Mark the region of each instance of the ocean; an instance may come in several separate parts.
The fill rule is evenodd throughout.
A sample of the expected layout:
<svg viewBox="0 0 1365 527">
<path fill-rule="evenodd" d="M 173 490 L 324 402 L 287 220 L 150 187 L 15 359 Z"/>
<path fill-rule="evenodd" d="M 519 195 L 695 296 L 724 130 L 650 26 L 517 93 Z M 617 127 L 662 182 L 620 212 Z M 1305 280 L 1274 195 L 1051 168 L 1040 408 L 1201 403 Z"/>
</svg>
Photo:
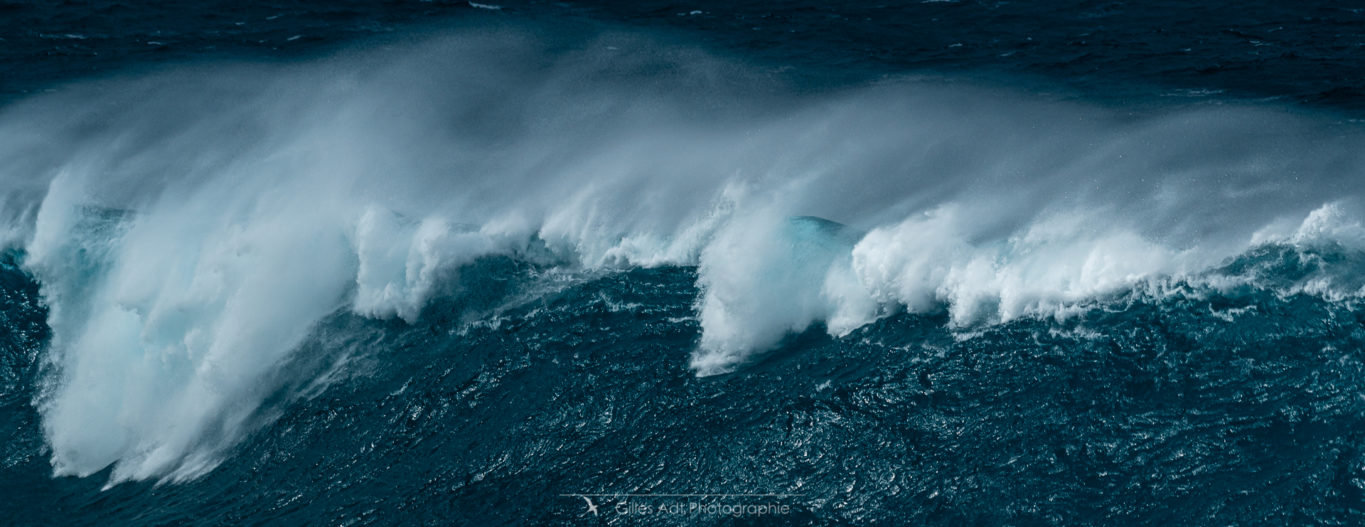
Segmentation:
<svg viewBox="0 0 1365 527">
<path fill-rule="evenodd" d="M 171 2 L 0 0 L 0 525 L 1363 525 L 1365 513 L 1365 9 L 1341 2 L 924 1 L 883 3 L 374 1 Z"/>
</svg>

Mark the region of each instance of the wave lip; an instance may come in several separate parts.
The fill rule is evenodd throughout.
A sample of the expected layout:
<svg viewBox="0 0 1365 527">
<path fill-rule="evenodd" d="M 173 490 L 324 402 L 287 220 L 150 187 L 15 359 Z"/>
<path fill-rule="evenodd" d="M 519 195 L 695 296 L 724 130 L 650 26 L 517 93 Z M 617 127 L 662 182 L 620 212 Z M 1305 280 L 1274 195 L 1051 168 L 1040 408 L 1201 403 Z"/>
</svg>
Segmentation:
<svg viewBox="0 0 1365 527">
<path fill-rule="evenodd" d="M 788 333 L 801 331 L 816 321 L 832 319 L 831 332 L 836 331 L 842 321 L 868 319 L 877 307 L 864 297 L 859 299 L 838 298 L 838 305 L 830 301 L 843 293 L 850 278 L 850 251 L 857 236 L 843 225 L 817 217 L 776 218 L 758 213 L 756 217 L 739 219 L 721 230 L 701 254 L 698 283 L 703 292 L 697 304 L 703 331 L 698 352 L 692 356 L 691 365 L 702 376 L 728 371 L 748 354 L 772 344 Z"/>
<path fill-rule="evenodd" d="M 1310 294 L 1340 301 L 1365 297 L 1365 282 L 1355 278 L 1358 270 L 1353 264 L 1365 251 L 1365 230 L 1342 203 L 1332 202 L 1312 210 L 1294 228 L 1281 221 L 1261 229 L 1243 243 L 1177 250 L 1101 220 L 1105 216 L 1095 211 L 1047 215 L 1001 239 L 973 231 L 975 215 L 968 206 L 946 206 L 855 237 L 824 220 L 796 218 L 782 228 L 752 229 L 757 223 L 748 222 L 742 236 L 722 236 L 704 254 L 698 282 L 704 292 L 699 304 L 704 335 L 690 365 L 702 376 L 729 372 L 754 355 L 776 345 L 783 337 L 822 322 L 830 336 L 841 337 L 885 315 L 903 310 L 919 313 L 947 312 L 950 327 L 966 330 L 1028 317 L 1065 319 L 1129 292 L 1158 297 L 1184 290 L 1179 284 L 1224 292 L 1237 286 L 1267 289 L 1282 294 Z M 1299 262 L 1292 269 L 1265 255 L 1287 250 Z"/>
</svg>

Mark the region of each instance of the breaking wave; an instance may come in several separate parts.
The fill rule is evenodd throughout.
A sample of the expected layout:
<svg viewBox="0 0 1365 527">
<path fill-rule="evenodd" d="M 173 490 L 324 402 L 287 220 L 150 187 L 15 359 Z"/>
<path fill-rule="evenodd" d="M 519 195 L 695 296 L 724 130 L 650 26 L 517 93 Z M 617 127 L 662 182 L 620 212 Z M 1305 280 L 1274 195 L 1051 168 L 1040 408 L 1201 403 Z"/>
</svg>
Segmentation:
<svg viewBox="0 0 1365 527">
<path fill-rule="evenodd" d="M 341 311 L 413 323 L 471 265 L 494 256 L 571 274 L 657 266 L 696 266 L 701 334 L 690 363 L 700 376 L 729 372 L 796 332 L 818 325 L 837 337 L 898 312 L 946 312 L 949 326 L 965 329 L 1027 317 L 1060 317 L 1116 295 L 1160 295 L 1169 290 L 1255 287 L 1348 300 L 1362 295 L 1353 267 L 1365 247 L 1358 202 L 1365 159 L 1360 126 L 1326 116 L 1231 104 L 1129 112 L 1077 102 L 1046 100 L 953 79 L 905 78 L 833 92 L 805 90 L 757 68 L 620 34 L 550 46 L 524 34 L 468 31 L 454 37 L 390 50 L 284 65 L 218 63 L 76 85 L 2 109 L 0 122 L 3 240 L 39 282 L 53 332 L 38 405 L 56 474 L 86 476 L 112 466 L 111 483 L 136 479 L 187 480 L 213 469 L 228 449 L 262 423 L 261 404 L 284 383 L 277 371 L 328 315 Z M 1294 274 L 1265 263 L 1298 260 Z"/>
</svg>

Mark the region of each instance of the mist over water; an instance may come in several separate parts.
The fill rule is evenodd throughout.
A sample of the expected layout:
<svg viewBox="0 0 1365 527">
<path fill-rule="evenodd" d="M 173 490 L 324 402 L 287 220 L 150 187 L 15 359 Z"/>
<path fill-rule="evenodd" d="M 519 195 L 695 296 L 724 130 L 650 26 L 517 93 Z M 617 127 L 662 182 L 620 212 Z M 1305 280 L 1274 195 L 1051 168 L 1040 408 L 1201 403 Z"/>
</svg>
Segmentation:
<svg viewBox="0 0 1365 527">
<path fill-rule="evenodd" d="M 687 363 L 698 376 L 731 372 L 813 325 L 838 338 L 894 313 L 944 313 L 950 329 L 964 331 L 1027 317 L 1062 318 L 1116 295 L 1246 285 L 1346 299 L 1361 295 L 1361 283 L 1321 274 L 1269 285 L 1221 266 L 1250 250 L 1272 246 L 1365 250 L 1358 208 L 1365 157 L 1360 126 L 1325 115 L 1237 104 L 1184 106 L 1141 112 L 1051 100 L 959 79 L 896 77 L 873 85 L 811 93 L 738 61 L 619 32 L 550 45 L 528 33 L 468 29 L 428 41 L 289 64 L 191 64 L 148 75 L 74 85 L 0 110 L 0 157 L 5 243 L 23 251 L 22 266 L 39 281 L 53 334 L 37 402 L 56 475 L 88 476 L 113 465 L 110 483 L 142 479 L 189 481 L 211 472 L 240 440 L 267 422 L 260 405 L 289 381 L 276 374 L 325 319 L 338 312 L 416 324 L 426 308 L 476 263 L 495 256 L 584 276 L 642 267 L 697 267 L 695 315 L 702 331 Z"/>
</svg>

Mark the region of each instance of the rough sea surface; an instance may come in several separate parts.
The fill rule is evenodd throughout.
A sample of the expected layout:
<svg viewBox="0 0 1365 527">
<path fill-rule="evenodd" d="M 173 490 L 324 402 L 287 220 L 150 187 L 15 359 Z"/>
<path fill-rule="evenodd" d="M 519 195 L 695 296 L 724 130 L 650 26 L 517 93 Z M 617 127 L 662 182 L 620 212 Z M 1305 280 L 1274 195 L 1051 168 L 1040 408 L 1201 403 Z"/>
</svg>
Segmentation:
<svg viewBox="0 0 1365 527">
<path fill-rule="evenodd" d="M 255 2 L 0 2 L 0 525 L 1365 525 L 1365 9 L 1338 2 L 923 1 L 874 3 L 299 1 Z"/>
</svg>

